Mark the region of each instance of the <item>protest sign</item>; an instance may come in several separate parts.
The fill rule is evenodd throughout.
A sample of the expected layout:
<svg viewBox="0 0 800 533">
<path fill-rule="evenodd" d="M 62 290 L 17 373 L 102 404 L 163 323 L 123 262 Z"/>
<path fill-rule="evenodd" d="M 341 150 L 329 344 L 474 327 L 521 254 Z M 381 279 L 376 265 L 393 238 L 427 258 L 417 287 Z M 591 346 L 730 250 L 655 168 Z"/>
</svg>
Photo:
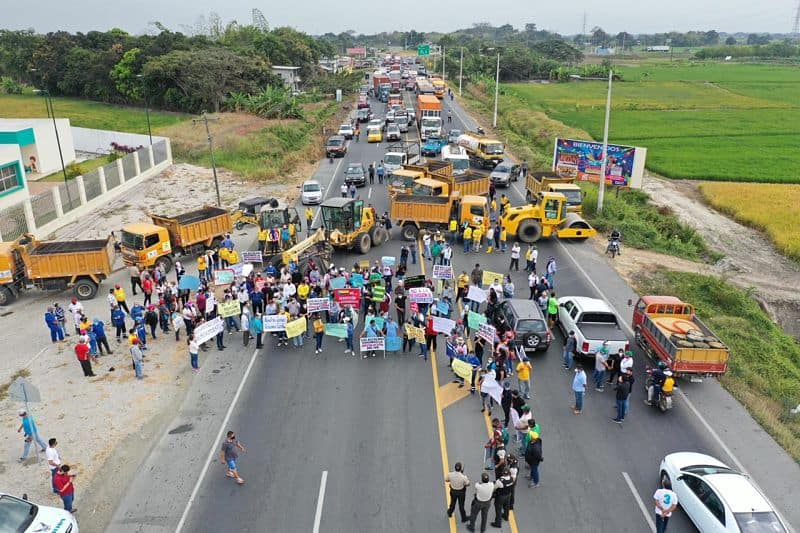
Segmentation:
<svg viewBox="0 0 800 533">
<path fill-rule="evenodd" d="M 467 319 L 468 321 L 468 327 L 471 329 L 477 329 L 481 324 L 485 324 L 487 321 L 487 316 L 471 311 L 469 311 Z"/>
<path fill-rule="evenodd" d="M 346 305 L 359 306 L 361 297 L 361 291 L 358 289 L 334 289 L 334 299 L 341 305 Z"/>
<path fill-rule="evenodd" d="M 386 295 L 386 287 L 381 285 L 375 285 L 372 290 L 372 300 L 378 302 L 382 302 Z"/>
<path fill-rule="evenodd" d="M 222 302 L 218 304 L 219 315 L 224 318 L 237 315 L 240 313 L 241 307 L 237 299 L 232 301 Z"/>
<path fill-rule="evenodd" d="M 385 337 L 363 337 L 359 339 L 361 352 L 370 351 L 385 351 Z"/>
<path fill-rule="evenodd" d="M 172 318 L 171 319 L 173 325 L 173 329 L 176 331 L 180 330 L 181 328 L 185 327 L 185 323 L 182 315 L 178 314 L 173 314 Z"/>
<path fill-rule="evenodd" d="M 437 310 L 440 314 L 444 315 L 448 315 L 450 311 L 450 307 L 448 303 L 446 301 L 442 300 L 437 303 Z"/>
<path fill-rule="evenodd" d="M 263 259 L 262 253 L 257 250 L 253 251 L 241 251 L 241 258 L 244 263 L 262 263 Z"/>
<path fill-rule="evenodd" d="M 393 256 L 384 256 L 380 259 L 383 265 L 394 266 L 396 262 L 396 258 Z"/>
<path fill-rule="evenodd" d="M 447 334 L 450 334 L 455 327 L 456 323 L 453 320 L 441 317 L 436 317 L 432 317 L 432 329 L 435 331 Z"/>
<path fill-rule="evenodd" d="M 485 302 L 487 298 L 486 293 L 483 289 L 474 285 L 471 285 L 468 290 L 467 299 L 474 302 L 479 303 Z"/>
<path fill-rule="evenodd" d="M 370 262 L 367 258 L 363 260 L 359 260 L 358 265 L 360 270 L 369 269 L 370 267 Z"/>
<path fill-rule="evenodd" d="M 278 332 L 285 331 L 287 320 L 286 316 L 281 314 L 282 315 L 265 315 L 262 317 L 263 325 L 263 330 L 266 332 Z"/>
<path fill-rule="evenodd" d="M 480 391 L 487 394 L 495 400 L 499 405 L 502 401 L 502 396 L 503 388 L 496 380 L 493 373 L 490 372 L 483 375 L 482 382 L 481 381 Z"/>
<path fill-rule="evenodd" d="M 385 337 L 385 347 L 386 351 L 399 351 L 402 347 L 402 338 L 395 336 L 393 337 Z"/>
<path fill-rule="evenodd" d="M 406 276 L 403 281 L 404 287 L 408 289 L 419 287 L 423 287 L 425 283 L 425 275 L 417 275 L 415 276 Z"/>
<path fill-rule="evenodd" d="M 509 411 L 510 411 L 510 414 L 511 422 L 514 428 L 516 428 L 520 426 L 520 416 L 516 409 L 512 406 Z"/>
<path fill-rule="evenodd" d="M 241 263 L 241 262 L 230 266 L 230 269 L 233 270 L 236 277 L 247 277 L 253 270 L 253 265 L 249 263 Z"/>
<path fill-rule="evenodd" d="M 196 327 L 194 331 L 195 340 L 199 345 L 213 338 L 218 334 L 222 332 L 224 328 L 224 322 L 220 316 L 203 323 Z"/>
<path fill-rule="evenodd" d="M 496 331 L 495 327 L 489 324 L 481 324 L 478 329 L 477 335 L 485 340 L 491 344 L 493 343 L 496 335 Z"/>
<path fill-rule="evenodd" d="M 482 284 L 487 286 L 493 284 L 496 280 L 502 284 L 504 278 L 503 274 L 491 271 L 483 270 Z"/>
<path fill-rule="evenodd" d="M 433 295 L 430 289 L 423 287 L 413 288 L 409 289 L 409 300 L 414 303 L 418 303 L 428 304 L 433 302 Z"/>
<path fill-rule="evenodd" d="M 215 285 L 228 285 L 233 283 L 235 279 L 235 274 L 233 270 L 227 269 L 218 269 L 213 271 L 213 280 Z"/>
<path fill-rule="evenodd" d="M 303 316 L 294 320 L 287 322 L 285 328 L 287 337 L 290 338 L 296 337 L 302 334 L 306 331 L 307 325 L 307 321 Z"/>
<path fill-rule="evenodd" d="M 328 298 L 309 298 L 307 301 L 307 313 L 315 313 L 323 311 L 330 311 L 330 302 Z"/>
<path fill-rule="evenodd" d="M 346 284 L 346 279 L 342 276 L 339 276 L 335 277 L 331 277 L 330 280 L 330 288 L 333 289 L 340 289 L 344 288 Z"/>
<path fill-rule="evenodd" d="M 471 382 L 472 374 L 472 366 L 468 363 L 459 359 L 455 358 L 452 361 L 452 369 L 456 375 L 469 382 Z"/>
<path fill-rule="evenodd" d="M 433 270 L 432 277 L 435 279 L 453 279 L 453 271 L 451 266 L 439 265 L 434 265 Z"/>
<path fill-rule="evenodd" d="M 383 280 L 383 276 L 379 273 L 378 272 L 374 272 L 370 274 L 368 279 L 370 284 L 372 284 L 372 285 L 381 283 Z"/>
<path fill-rule="evenodd" d="M 362 288 L 364 285 L 364 278 L 362 274 L 358 273 L 352 273 L 350 276 L 350 282 L 352 287 L 357 288 Z"/>
<path fill-rule="evenodd" d="M 423 328 L 413 326 L 409 324 L 406 324 L 406 331 L 409 338 L 412 338 L 418 342 L 423 343 L 425 342 L 425 334 Z"/>
<path fill-rule="evenodd" d="M 347 338 L 347 324 L 342 324 L 334 323 L 336 324 L 327 323 L 325 326 L 325 334 L 328 335 L 339 338 Z"/>
</svg>

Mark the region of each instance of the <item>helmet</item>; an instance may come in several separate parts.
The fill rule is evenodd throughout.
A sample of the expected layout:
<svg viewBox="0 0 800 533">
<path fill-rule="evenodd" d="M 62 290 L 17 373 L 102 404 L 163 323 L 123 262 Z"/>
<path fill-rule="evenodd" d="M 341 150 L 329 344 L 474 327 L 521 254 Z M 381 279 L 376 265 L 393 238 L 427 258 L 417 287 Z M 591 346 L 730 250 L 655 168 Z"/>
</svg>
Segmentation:
<svg viewBox="0 0 800 533">
<path fill-rule="evenodd" d="M 660 370 L 665 370 L 668 368 L 667 364 L 663 361 L 659 361 L 657 365 Z"/>
</svg>

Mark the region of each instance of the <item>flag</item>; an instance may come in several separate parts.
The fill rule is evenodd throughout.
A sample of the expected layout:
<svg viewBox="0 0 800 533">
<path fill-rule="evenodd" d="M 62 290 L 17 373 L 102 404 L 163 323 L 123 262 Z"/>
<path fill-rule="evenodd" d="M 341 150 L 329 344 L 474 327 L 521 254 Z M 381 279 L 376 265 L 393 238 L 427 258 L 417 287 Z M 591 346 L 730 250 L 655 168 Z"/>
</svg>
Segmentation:
<svg viewBox="0 0 800 533">
<path fill-rule="evenodd" d="M 502 400 L 502 393 L 503 389 L 501 385 L 496 381 L 493 375 L 490 373 L 484 375 L 483 380 L 481 384 L 481 392 L 489 394 L 499 405 Z"/>
</svg>

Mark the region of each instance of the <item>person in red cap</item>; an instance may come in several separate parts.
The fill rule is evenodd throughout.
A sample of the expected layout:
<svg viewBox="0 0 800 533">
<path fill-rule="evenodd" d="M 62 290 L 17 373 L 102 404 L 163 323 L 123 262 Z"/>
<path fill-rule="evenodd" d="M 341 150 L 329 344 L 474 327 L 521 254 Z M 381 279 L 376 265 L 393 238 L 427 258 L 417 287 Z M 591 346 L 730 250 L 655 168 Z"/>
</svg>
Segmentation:
<svg viewBox="0 0 800 533">
<path fill-rule="evenodd" d="M 131 341 L 130 353 L 131 353 L 135 375 L 137 379 L 143 379 L 143 353 L 140 347 L 138 338 L 133 338 Z"/>
</svg>

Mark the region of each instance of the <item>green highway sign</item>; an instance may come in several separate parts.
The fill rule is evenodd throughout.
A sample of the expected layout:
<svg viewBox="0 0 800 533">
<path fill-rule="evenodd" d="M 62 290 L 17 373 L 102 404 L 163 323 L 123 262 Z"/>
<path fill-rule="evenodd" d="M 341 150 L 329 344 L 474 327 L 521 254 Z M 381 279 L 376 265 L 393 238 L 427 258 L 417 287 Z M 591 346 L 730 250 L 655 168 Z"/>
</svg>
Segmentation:
<svg viewBox="0 0 800 533">
<path fill-rule="evenodd" d="M 426 56 L 430 55 L 430 45 L 428 44 L 419 44 L 417 48 L 418 56 Z"/>
</svg>

